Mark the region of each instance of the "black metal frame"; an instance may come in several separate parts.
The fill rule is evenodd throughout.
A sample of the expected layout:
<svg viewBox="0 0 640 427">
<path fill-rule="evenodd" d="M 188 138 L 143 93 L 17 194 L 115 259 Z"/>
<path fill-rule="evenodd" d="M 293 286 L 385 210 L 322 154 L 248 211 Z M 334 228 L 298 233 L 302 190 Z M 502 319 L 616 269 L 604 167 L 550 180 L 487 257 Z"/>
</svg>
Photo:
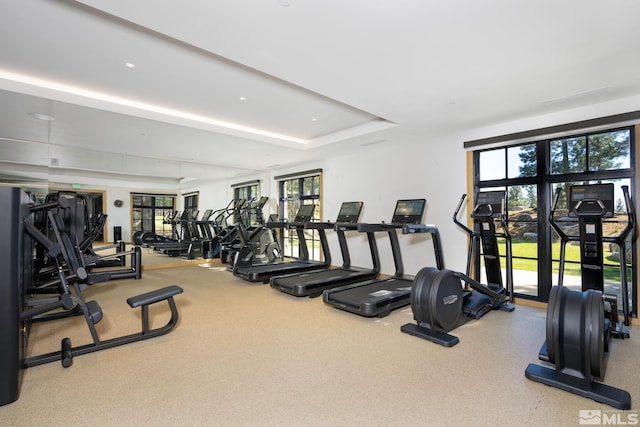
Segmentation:
<svg viewBox="0 0 640 427">
<path fill-rule="evenodd" d="M 628 129 L 630 137 L 630 167 L 626 169 L 595 171 L 588 170 L 581 173 L 555 174 L 549 174 L 550 155 L 549 150 L 549 142 L 553 139 L 546 139 L 535 142 L 537 157 L 536 175 L 531 177 L 507 178 L 501 179 L 480 181 L 480 152 L 496 149 L 476 150 L 473 154 L 473 177 L 474 191 L 478 191 L 484 188 L 510 187 L 514 186 L 535 185 L 537 189 L 537 197 L 538 219 L 537 224 L 538 258 L 538 297 L 522 294 L 516 294 L 517 298 L 532 299 L 546 302 L 553 282 L 553 262 L 551 253 L 552 233 L 548 220 L 551 209 L 551 205 L 553 194 L 552 185 L 567 182 L 626 179 L 630 181 L 631 194 L 635 194 L 635 164 L 636 144 L 634 126 L 618 128 L 608 129 L 563 136 L 565 138 L 580 136 L 588 136 Z M 633 259 L 632 268 L 632 315 L 637 317 L 638 309 L 637 261 L 637 252 L 635 238 L 632 244 Z M 505 150 L 505 178 L 508 167 L 507 148 L 532 144 L 528 142 L 498 147 Z M 520 258 L 516 255 L 514 259 Z M 588 154 L 588 144 L 586 148 Z"/>
</svg>

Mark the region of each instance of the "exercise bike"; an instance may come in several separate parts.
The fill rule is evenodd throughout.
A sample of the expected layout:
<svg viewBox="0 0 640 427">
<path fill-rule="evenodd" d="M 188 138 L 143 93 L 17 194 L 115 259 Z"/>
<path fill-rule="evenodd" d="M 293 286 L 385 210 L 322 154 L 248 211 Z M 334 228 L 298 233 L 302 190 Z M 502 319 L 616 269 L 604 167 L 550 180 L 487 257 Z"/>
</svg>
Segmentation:
<svg viewBox="0 0 640 427">
<path fill-rule="evenodd" d="M 515 308 L 513 304 L 513 286 L 511 256 L 511 236 L 506 225 L 505 191 L 487 191 L 477 193 L 477 201 L 472 214 L 476 231 L 472 230 L 458 221 L 458 215 L 467 195 L 462 196 L 454 215 L 454 222 L 469 234 L 469 244 L 466 274 L 445 269 L 426 267 L 419 271 L 414 280 L 411 292 L 411 306 L 416 324 L 409 323 L 402 326 L 401 331 L 447 347 L 453 346 L 459 343 L 459 338 L 447 333 L 471 320 L 480 318 L 490 311 L 498 309 L 512 312 Z M 479 265 L 475 270 L 475 278 L 470 277 L 471 264 L 481 245 L 488 285 L 479 282 Z M 507 272 L 506 289 L 503 284 L 498 243 L 499 236 L 505 238 L 507 249 Z M 495 218 L 500 221 L 502 232 L 496 232 Z"/>
</svg>

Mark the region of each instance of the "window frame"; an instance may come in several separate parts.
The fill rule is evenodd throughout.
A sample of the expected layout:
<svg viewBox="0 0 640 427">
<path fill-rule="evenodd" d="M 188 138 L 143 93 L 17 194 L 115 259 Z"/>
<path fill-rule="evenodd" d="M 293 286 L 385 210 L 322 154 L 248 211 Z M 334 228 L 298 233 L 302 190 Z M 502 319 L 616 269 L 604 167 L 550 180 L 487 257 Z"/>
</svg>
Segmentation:
<svg viewBox="0 0 640 427">
<path fill-rule="evenodd" d="M 159 215 L 156 215 L 156 210 L 162 210 L 163 219 L 170 209 L 172 216 L 175 212 L 177 194 L 161 194 L 130 192 L 131 208 L 131 227 L 132 233 L 137 231 L 152 232 L 155 234 L 170 238 L 173 237 L 174 229 L 172 225 L 161 221 L 162 225 L 159 231 L 157 228 Z M 171 206 L 165 203 L 158 206 L 156 202 L 158 198 L 171 198 Z M 145 229 L 145 210 L 152 219 L 150 229 Z M 140 212 L 139 219 L 135 217 L 137 209 Z M 140 197 L 141 204 L 136 202 L 136 197 Z M 140 221 L 138 226 L 135 222 Z M 149 199 L 145 203 L 145 198 Z"/>
<path fill-rule="evenodd" d="M 300 205 L 305 204 L 312 204 L 316 205 L 313 221 L 316 222 L 321 220 L 322 216 L 321 202 L 322 188 L 322 170 L 316 170 L 301 173 L 275 177 L 274 178 L 278 183 L 278 188 L 279 218 L 282 220 L 292 221 Z M 324 258 L 321 248 L 319 234 L 317 230 L 305 230 L 304 234 L 308 249 L 310 259 L 320 261 Z M 298 246 L 298 239 L 297 234 L 292 230 L 284 229 L 280 236 L 280 243 L 284 256 L 293 257 L 297 256 L 295 248 Z M 295 182 L 297 186 L 297 191 L 293 192 L 286 190 L 287 183 L 293 184 Z M 311 180 L 310 192 L 306 194 L 305 180 Z"/>
<path fill-rule="evenodd" d="M 636 148 L 636 126 L 630 125 L 587 132 L 577 132 L 568 136 L 544 138 L 534 141 L 506 144 L 496 147 L 474 149 L 472 159 L 474 192 L 492 187 L 505 188 L 509 195 L 509 188 L 516 186 L 537 185 L 537 203 L 538 217 L 537 221 L 538 265 L 537 296 L 516 293 L 516 297 L 543 301 L 547 301 L 553 281 L 552 232 L 548 222 L 553 197 L 552 190 L 553 185 L 569 182 L 584 181 L 603 181 L 629 179 L 630 194 L 636 194 L 636 168 L 635 164 Z M 629 134 L 629 166 L 613 169 L 593 170 L 588 159 L 590 137 L 627 130 Z M 585 153 L 585 172 L 551 173 L 551 142 L 566 139 L 576 138 L 586 136 Z M 508 149 L 522 145 L 535 144 L 536 160 L 536 175 L 513 178 L 509 178 Z M 480 181 L 480 153 L 491 150 L 504 150 L 505 160 L 504 178 Z M 631 301 L 632 315 L 637 316 L 637 248 L 633 241 L 631 269 L 632 273 L 629 277 L 629 286 L 632 291 Z M 512 221 L 508 212 L 507 225 Z"/>
</svg>

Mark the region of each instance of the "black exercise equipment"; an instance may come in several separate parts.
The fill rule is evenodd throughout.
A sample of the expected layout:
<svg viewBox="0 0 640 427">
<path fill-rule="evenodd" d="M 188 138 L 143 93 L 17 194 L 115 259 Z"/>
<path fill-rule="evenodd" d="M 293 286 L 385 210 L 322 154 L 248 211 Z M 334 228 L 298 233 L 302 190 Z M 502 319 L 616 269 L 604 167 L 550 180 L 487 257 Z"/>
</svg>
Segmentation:
<svg viewBox="0 0 640 427">
<path fill-rule="evenodd" d="M 563 286 L 567 243 L 571 241 L 579 242 L 580 248 L 581 283 L 583 291 L 593 289 L 602 292 L 605 302 L 605 315 L 611 320 L 611 336 L 618 338 L 628 338 L 629 334 L 626 326 L 630 326 L 630 312 L 627 271 L 627 238 L 635 228 L 635 212 L 627 185 L 622 187 L 627 215 L 626 224 L 619 234 L 612 236 L 603 236 L 603 220 L 614 216 L 614 185 L 610 183 L 574 185 L 569 188 L 568 217 L 555 218 L 559 199 L 562 189 L 558 187 L 555 193 L 549 222 L 560 237 L 560 251 L 558 285 Z M 604 287 L 604 267 L 603 242 L 617 245 L 619 249 L 623 322 L 618 322 L 618 307 L 616 295 L 606 293 Z M 579 234 L 569 234 L 566 230 L 577 229 Z"/>
<path fill-rule="evenodd" d="M 467 269 L 467 274 L 430 267 L 422 268 L 416 276 L 411 289 L 411 306 L 416 324 L 409 323 L 402 326 L 401 331 L 450 348 L 460 342 L 459 338 L 447 333 L 471 320 L 480 318 L 490 311 L 498 309 L 511 312 L 515 309 L 511 303 L 513 293 L 511 263 L 510 236 L 506 224 L 506 195 L 504 191 L 487 191 L 476 194 L 476 203 L 472 214 L 477 232 L 459 223 L 457 216 L 467 196 L 463 195 L 454 214 L 454 221 L 470 235 L 470 242 Z M 481 243 L 488 284 L 483 284 L 468 275 L 473 253 Z M 503 288 L 497 239 L 500 236 L 505 238 L 507 243 L 507 288 Z M 497 218 L 500 222 L 503 232 L 496 232 L 495 222 Z"/>
<path fill-rule="evenodd" d="M 63 195 L 56 193 L 54 197 L 46 197 L 50 201 L 43 204 L 30 206 L 32 217 L 40 219 L 37 223 L 41 228 L 31 223 L 25 224 L 26 231 L 37 229 L 48 238 L 64 246 L 64 251 L 57 257 L 64 257 L 61 265 L 54 257 L 47 256 L 45 245 L 42 241 L 36 247 L 33 287 L 25 290 L 32 292 L 46 293 L 48 288 L 55 285 L 59 285 L 59 270 L 60 264 L 67 274 L 74 275 L 80 266 L 83 270 L 82 283 L 89 285 L 109 280 L 133 278 L 141 279 L 142 263 L 140 248 L 135 246 L 131 251 L 120 251 L 108 256 L 98 256 L 93 254 L 85 240 L 79 243 L 76 239 L 81 231 L 86 229 L 85 224 L 74 224 L 74 222 L 84 222 L 87 216 L 80 213 L 85 206 L 84 202 L 73 193 L 67 193 Z M 110 265 L 107 260 L 121 258 L 112 265 L 125 265 L 121 268 L 110 268 L 106 270 L 100 268 Z M 125 260 L 127 255 L 131 256 L 130 264 L 127 268 Z M 124 250 L 124 242 L 120 242 L 119 248 Z M 71 233 L 75 231 L 75 238 Z"/>
<path fill-rule="evenodd" d="M 324 261 L 317 261 L 309 259 L 309 254 L 304 232 L 305 228 L 305 224 L 312 221 L 315 205 L 309 204 L 304 204 L 300 206 L 293 222 L 266 223 L 268 227 L 277 227 L 286 228 L 296 231 L 298 240 L 299 257 L 294 260 L 268 263 L 243 267 L 233 267 L 233 274 L 250 282 L 256 282 L 269 283 L 271 277 L 292 273 L 299 273 L 324 268 L 332 263 L 325 231 L 322 227 L 318 231 Z"/>
<path fill-rule="evenodd" d="M 459 213 L 466 199 L 466 194 L 463 194 L 453 216 L 453 222 L 466 232 L 469 237 L 468 244 L 466 274 L 479 282 L 481 281 L 481 264 L 478 260 L 481 256 L 487 283 L 498 289 L 505 287 L 501 266 L 498 239 L 503 238 L 505 242 L 505 256 L 506 290 L 509 300 L 513 300 L 512 238 L 506 223 L 506 192 L 501 190 L 494 191 L 479 191 L 476 196 L 476 202 L 471 215 L 474 225 L 473 231 L 458 219 Z M 500 233 L 496 226 L 496 220 L 500 223 Z M 473 272 L 470 270 L 473 264 Z"/>
<path fill-rule="evenodd" d="M 328 222 L 306 223 L 304 229 L 332 229 L 336 231 L 343 259 L 343 266 L 328 266 L 323 269 L 300 273 L 272 277 L 270 281 L 270 287 L 298 297 L 308 296 L 313 297 L 320 296 L 324 290 L 375 278 L 379 272 L 379 257 L 374 232 L 367 233 L 368 241 L 372 259 L 372 268 L 365 268 L 352 266 L 345 233 L 348 230 L 356 230 L 363 204 L 362 202 L 344 202 L 341 206 L 335 223 Z"/>
<path fill-rule="evenodd" d="M 232 271 L 234 267 L 245 267 L 257 264 L 270 263 L 283 260 L 282 259 L 280 246 L 275 238 L 274 230 L 267 227 L 265 223 L 262 210 L 268 201 L 268 196 L 262 196 L 258 201 L 250 203 L 244 212 L 237 212 L 235 216 L 238 220 L 236 226 L 238 234 L 235 240 L 227 245 L 225 249 L 228 253 L 227 257 L 231 260 L 233 267 L 228 268 Z M 244 223 L 254 217 L 255 224 Z"/>
<path fill-rule="evenodd" d="M 173 235 L 178 237 L 178 240 L 168 239 L 150 232 L 146 232 L 142 234 L 141 239 L 142 245 L 152 248 L 155 251 L 173 257 L 181 256 L 189 259 L 202 258 L 204 254 L 208 254 L 210 249 L 211 242 L 207 235 L 202 235 L 200 231 L 201 229 L 198 218 L 199 210 L 188 210 L 182 212 L 178 220 L 172 221 Z M 210 209 L 203 214 L 207 216 L 207 220 L 211 213 Z"/>
<path fill-rule="evenodd" d="M 60 191 L 47 194 L 42 205 L 48 207 L 34 214 L 34 224 L 40 228 L 45 234 L 51 237 L 53 232 L 49 220 L 48 211 L 52 210 L 62 221 L 62 226 L 79 252 L 85 256 L 93 268 L 110 267 L 122 267 L 126 265 L 124 242 L 117 245 L 103 245 L 100 249 L 110 249 L 117 248 L 117 254 L 106 256 L 99 256 L 93 245 L 97 238 L 102 235 L 103 229 L 107 218 L 107 214 L 99 213 L 89 214 L 89 206 L 84 195 L 71 191 Z M 45 260 L 41 252 L 41 248 L 37 247 L 39 252 L 36 257 L 36 267 L 44 267 L 37 262 Z"/>
<path fill-rule="evenodd" d="M 209 258 L 220 258 L 222 262 L 228 262 L 227 255 L 222 253 L 222 246 L 228 243 L 231 239 L 230 237 L 231 227 L 228 222 L 229 217 L 233 214 L 233 208 L 232 207 L 236 200 L 231 200 L 229 204 L 224 208 L 213 211 L 207 222 L 207 226 L 208 230 L 207 234 L 211 239 L 211 243 L 209 248 L 209 252 L 206 257 Z"/>
<path fill-rule="evenodd" d="M 29 286 L 29 281 L 32 276 L 32 257 L 33 245 L 31 239 L 23 239 L 22 220 L 30 215 L 29 205 L 30 199 L 19 188 L 0 187 L 0 221 L 3 225 L 0 229 L 0 406 L 18 400 L 22 369 L 22 360 L 26 351 L 25 322 L 21 320 L 19 315 L 22 303 L 23 286 Z M 49 247 L 52 252 L 59 251 L 59 246 Z"/>
<path fill-rule="evenodd" d="M 30 324 L 35 317 L 46 313 L 57 312 L 61 309 L 72 315 L 80 310 L 84 317 L 92 338 L 93 343 L 72 348 L 70 339 L 63 339 L 61 351 L 28 357 L 22 361 L 24 368 L 60 360 L 65 368 L 70 366 L 73 357 L 166 334 L 177 325 L 178 313 L 173 296 L 182 293 L 182 288 L 174 285 L 129 298 L 127 302 L 133 308 L 142 307 L 142 328 L 141 332 L 105 340 L 100 339 L 95 326 L 104 316 L 97 301 L 85 301 L 82 295 L 82 285 L 96 283 L 107 279 L 101 272 L 96 279 L 91 280 L 93 273 L 89 273 L 79 264 L 70 244 L 70 238 L 63 229 L 57 226 L 62 222 L 53 211 L 48 211 L 56 238 L 53 242 L 25 218 L 23 221 L 24 232 L 35 242 L 43 246 L 58 266 L 60 294 L 48 297 L 24 294 L 23 299 L 24 310 L 20 311 L 20 319 Z M 163 301 L 167 302 L 172 316 L 167 324 L 161 327 L 149 329 L 149 306 Z M 67 268 L 63 269 L 63 261 Z M 57 314 L 54 318 L 59 319 Z"/>
<path fill-rule="evenodd" d="M 64 198 L 41 205 L 32 206 L 28 197 L 18 188 L 0 187 L 0 220 L 5 226 L 0 229 L 0 337 L 0 406 L 18 399 L 21 369 L 59 360 L 65 368 L 70 366 L 73 357 L 166 334 L 177 325 L 178 311 L 173 297 L 183 292 L 179 286 L 169 286 L 129 298 L 127 302 L 133 308 L 141 308 L 142 327 L 140 332 L 101 341 L 94 326 L 102 317 L 102 310 L 96 301 L 85 301 L 82 296 L 82 290 L 91 274 L 78 261 L 81 256 L 68 233 L 74 226 L 66 227 L 63 218 L 65 210 L 72 205 Z M 73 347 L 68 337 L 62 340 L 60 351 L 26 357 L 27 340 L 34 320 L 48 314 L 62 312 L 73 314 L 82 312 L 93 339 L 91 344 Z M 48 295 L 33 293 L 34 261 L 36 252 L 43 252 L 56 266 L 58 279 L 49 284 Z M 149 307 L 163 301 L 167 302 L 172 316 L 163 327 L 150 328 Z M 42 230 L 34 223 L 34 219 L 46 216 L 51 228 Z M 57 320 L 63 316 L 54 316 Z"/>
<path fill-rule="evenodd" d="M 135 246 L 147 246 L 149 243 L 179 241 L 179 237 L 177 229 L 177 225 L 182 214 L 182 211 L 168 211 L 163 218 L 163 224 L 171 225 L 171 237 L 156 234 L 148 230 L 137 230 L 132 233 L 132 244 Z M 143 239 L 143 234 L 144 236 L 144 242 Z"/>
<path fill-rule="evenodd" d="M 630 336 L 624 326 L 629 324 L 629 311 L 626 266 L 626 239 L 635 227 L 635 211 L 626 185 L 622 187 L 627 211 L 627 222 L 620 234 L 613 236 L 603 236 L 603 220 L 614 216 L 614 192 L 613 183 L 576 185 L 570 187 L 568 203 L 568 218 L 556 219 L 555 215 L 561 192 L 560 187 L 555 192 L 550 219 L 550 223 L 561 239 L 559 276 L 558 285 L 552 288 L 549 297 L 546 322 L 546 340 L 539 353 L 539 359 L 554 365 L 554 369 L 548 367 L 531 364 L 525 369 L 525 375 L 528 379 L 570 392 L 624 410 L 631 409 L 631 398 L 628 392 L 598 382 L 604 379 L 606 359 L 604 353 L 609 351 L 610 343 L 609 337 L 625 338 Z M 624 321 L 618 322 L 617 296 L 604 294 L 604 270 L 603 245 L 604 241 L 619 245 Z M 582 292 L 570 290 L 563 285 L 566 244 L 570 241 L 580 242 Z M 568 234 L 566 230 L 575 228 L 578 219 L 578 235 Z"/>
<path fill-rule="evenodd" d="M 631 408 L 631 395 L 627 392 L 596 381 L 604 378 L 606 366 L 605 351 L 605 339 L 607 324 L 604 314 L 604 302 L 601 291 L 590 289 L 583 292 L 573 291 L 563 286 L 554 286 L 550 291 L 546 322 L 546 361 L 554 365 L 555 369 L 530 363 L 525 371 L 526 378 L 603 403 L 625 411 Z"/>
<path fill-rule="evenodd" d="M 234 259 L 232 254 L 236 252 L 235 248 L 238 244 L 240 240 L 240 230 L 239 226 L 242 222 L 242 218 L 249 205 L 246 199 L 240 199 L 236 200 L 232 200 L 229 206 L 227 206 L 224 221 L 226 226 L 220 240 L 220 258 L 221 262 L 233 265 Z"/>
<path fill-rule="evenodd" d="M 323 300 L 327 305 L 367 317 L 384 317 L 393 310 L 410 304 L 411 286 L 414 276 L 405 274 L 397 232 L 399 228 L 405 233 L 412 233 L 422 232 L 431 234 L 435 250 L 436 262 L 439 268 L 443 268 L 443 264 L 437 229 L 428 227 L 421 223 L 426 203 L 426 199 L 410 199 L 406 200 L 398 200 L 395 207 L 391 223 L 369 224 L 358 224 L 358 231 L 367 233 L 386 232 L 389 238 L 396 271 L 393 276 L 364 281 L 325 290 L 323 294 Z"/>
</svg>

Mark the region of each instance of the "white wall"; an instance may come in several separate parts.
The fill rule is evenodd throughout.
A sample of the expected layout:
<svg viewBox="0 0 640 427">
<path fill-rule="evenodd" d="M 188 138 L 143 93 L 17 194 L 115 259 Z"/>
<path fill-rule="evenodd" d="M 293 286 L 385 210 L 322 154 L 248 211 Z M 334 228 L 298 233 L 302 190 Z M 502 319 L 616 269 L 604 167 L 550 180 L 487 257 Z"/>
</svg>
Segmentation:
<svg viewBox="0 0 640 427">
<path fill-rule="evenodd" d="M 361 222 L 390 222 L 397 199 L 424 198 L 428 200 L 424 219 L 426 223 L 436 224 L 440 230 L 446 266 L 453 269 L 464 270 L 466 262 L 466 236 L 454 226 L 451 218 L 459 199 L 466 187 L 466 170 L 465 155 L 461 141 L 451 137 L 447 140 L 402 143 L 403 149 L 397 150 L 399 141 L 390 140 L 385 143 L 362 148 L 363 152 L 353 155 L 336 157 L 272 173 L 278 175 L 319 168 L 323 168 L 323 186 L 322 190 L 323 220 L 334 220 L 343 201 L 364 201 L 364 207 Z M 431 239 L 425 235 L 404 236 L 399 233 L 405 273 L 414 275 L 422 267 L 435 265 L 434 251 Z M 365 234 L 350 232 L 348 240 L 353 266 L 371 266 L 371 258 Z M 395 272 L 388 236 L 380 232 L 377 239 L 383 273 L 391 274 Z M 332 232 L 328 232 L 333 264 L 342 263 L 338 242 Z M 272 181 L 272 193 L 277 195 L 277 184 Z"/>
<path fill-rule="evenodd" d="M 105 240 L 109 242 L 113 242 L 113 226 L 120 226 L 122 229 L 122 239 L 126 241 L 131 241 L 131 205 L 130 190 L 128 189 L 110 187 L 112 188 L 105 188 L 106 204 L 107 224 L 107 235 Z M 120 200 L 124 203 L 120 208 L 113 205 L 116 200 Z"/>
</svg>

